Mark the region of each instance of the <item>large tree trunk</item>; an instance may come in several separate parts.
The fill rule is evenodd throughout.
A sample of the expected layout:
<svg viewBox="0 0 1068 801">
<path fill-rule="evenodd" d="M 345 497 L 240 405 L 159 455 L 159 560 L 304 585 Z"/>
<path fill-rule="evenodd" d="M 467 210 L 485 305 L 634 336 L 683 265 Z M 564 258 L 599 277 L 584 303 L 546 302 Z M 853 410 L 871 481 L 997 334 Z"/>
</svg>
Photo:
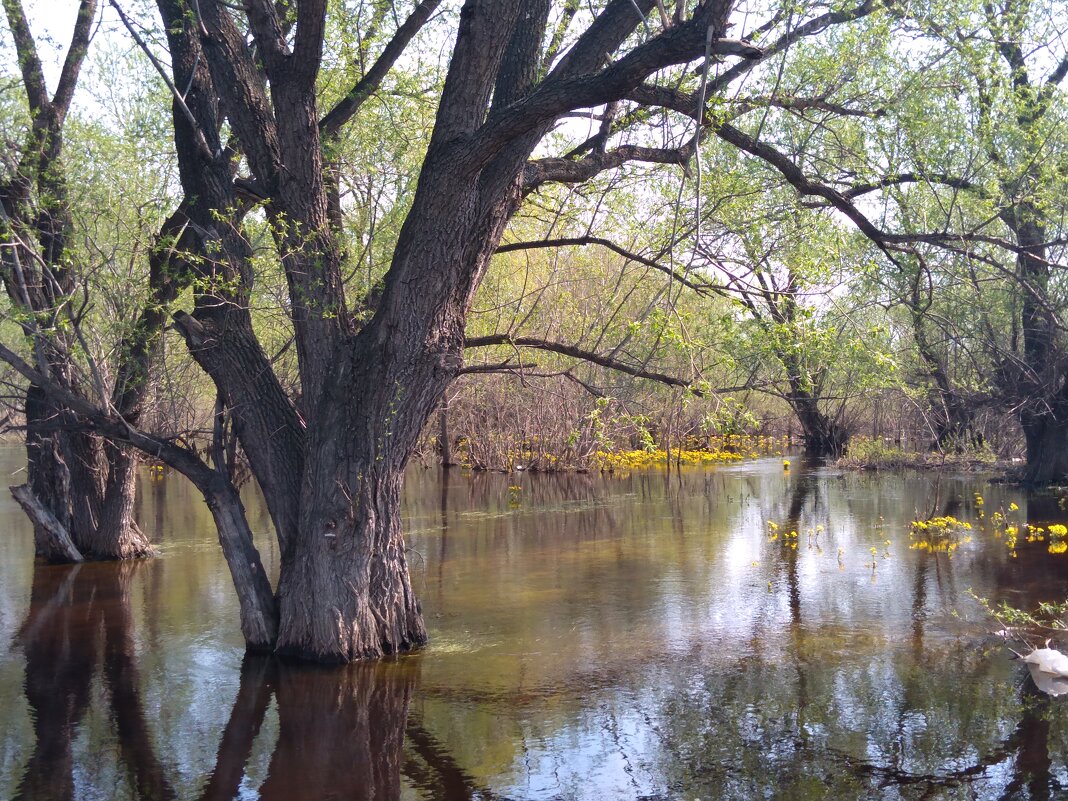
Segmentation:
<svg viewBox="0 0 1068 801">
<path fill-rule="evenodd" d="M 845 454 L 849 439 L 849 432 L 836 421 L 827 416 L 818 406 L 814 398 L 795 391 L 788 399 L 802 428 L 805 451 L 806 455 L 814 457 L 827 457 L 838 458 Z"/>
<path fill-rule="evenodd" d="M 74 220 L 68 201 L 68 178 L 63 162 L 64 125 L 92 33 L 98 0 L 81 0 L 57 91 L 50 97 L 22 3 L 12 0 L 3 4 L 18 55 L 31 123 L 24 147 L 12 154 L 15 160 L 13 175 L 0 183 L 0 205 L 3 209 L 0 239 L 5 246 L 0 255 L 0 276 L 14 307 L 24 314 L 20 326 L 33 348 L 37 369 L 76 395 L 85 396 L 76 378 L 77 322 L 65 311 L 76 288 L 76 248 L 72 247 Z M 38 386 L 30 384 L 25 405 L 29 489 L 35 499 L 66 532 L 83 557 L 109 559 L 148 555 L 152 551 L 146 538 L 132 522 L 133 457 L 105 455 L 101 438 L 84 431 L 71 431 L 66 408 L 48 401 Z M 69 554 L 57 553 L 42 523 L 47 514 L 35 518 L 35 549 L 46 560 L 67 561 Z"/>
<path fill-rule="evenodd" d="M 27 424 L 26 438 L 28 487 L 41 509 L 53 517 L 48 525 L 44 515 L 32 514 L 36 553 L 49 562 L 71 562 L 71 551 L 61 545 L 68 540 L 85 559 L 123 559 L 150 556 L 153 551 L 147 536 L 138 528 L 133 518 L 137 459 L 131 450 L 108 443 L 90 433 L 66 431 L 61 426 L 65 412 L 49 403 L 38 387 L 32 386 L 27 390 L 25 411 Z M 32 511 L 20 500 L 27 512 Z"/>
<path fill-rule="evenodd" d="M 308 432 L 297 538 L 283 556 L 279 588 L 280 616 L 278 650 L 321 661 L 345 661 L 401 652 L 424 643 L 428 636 L 411 586 L 400 519 L 399 502 L 403 473 L 421 432 L 462 365 L 465 316 L 475 289 L 519 200 L 518 175 L 528 152 L 521 152 L 501 173 L 460 177 L 431 154 L 413 208 L 401 232 L 389 278 L 376 316 L 360 333 L 339 343 L 344 355 L 337 359 Z M 437 269 L 441 263 L 463 266 L 452 272 Z"/>
<path fill-rule="evenodd" d="M 1026 467 L 1024 473 L 1024 479 L 1026 483 L 1038 486 L 1068 483 L 1068 409 L 1056 407 L 1035 412 L 1029 410 L 1021 413 L 1020 420 L 1025 437 L 1026 451 Z"/>
<path fill-rule="evenodd" d="M 524 114 L 513 109 L 537 81 L 550 1 L 465 3 L 435 125 L 411 209 L 399 234 L 382 296 L 369 323 L 359 331 L 345 304 L 339 245 L 330 219 L 315 86 L 326 20 L 326 0 L 297 3 L 293 37 L 271 3 L 246 3 L 247 28 L 220 2 L 204 0 L 193 15 L 180 0 L 157 0 L 167 33 L 176 86 L 188 87 L 174 109 L 175 144 L 196 242 L 190 268 L 201 272 L 194 313 L 174 318 L 196 360 L 212 378 L 233 421 L 233 428 L 268 503 L 282 550 L 276 651 L 321 661 L 342 661 L 397 653 L 425 642 L 426 632 L 409 577 L 398 507 L 403 473 L 421 430 L 461 367 L 467 310 L 508 221 L 520 203 L 526 160 L 568 104 L 579 78 L 599 70 L 653 6 L 652 0 L 612 3 L 577 45 L 553 68 L 558 94 Z M 247 312 L 254 271 L 234 182 L 235 155 L 220 140 L 224 114 L 255 183 L 241 186 L 264 204 L 288 285 L 301 391 L 291 402 L 257 341 Z M 268 644 L 272 637 L 269 592 L 240 505 L 216 490 L 196 457 L 172 447 L 169 462 L 196 482 L 212 508 L 242 606 L 242 626 L 251 645 Z M 692 21 L 665 36 L 665 50 L 624 80 L 610 72 L 604 80 L 618 94 L 640 82 L 659 64 L 695 59 L 707 45 L 710 24 L 722 33 L 727 5 L 702 4 Z"/>
<path fill-rule="evenodd" d="M 1025 438 L 1027 462 L 1024 477 L 1029 484 L 1042 485 L 1068 481 L 1068 380 L 1065 376 L 1064 358 L 1058 347 L 1057 334 L 1058 326 L 1051 309 L 1049 290 L 1050 272 L 1046 242 L 1048 235 L 1042 211 L 1032 203 L 1025 202 L 1003 214 L 1002 218 L 1014 232 L 1021 249 L 1017 256 L 1017 273 L 1021 286 L 1022 368 L 1013 366 L 1003 378 L 1009 398 L 1013 400 Z"/>
<path fill-rule="evenodd" d="M 359 438 L 353 427 L 337 420 L 338 428 L 323 427 L 336 433 L 312 442 L 304 486 L 301 527 L 292 548 L 284 554 L 278 591 L 281 617 L 277 651 L 319 661 L 347 661 L 402 652 L 426 643 L 427 635 L 410 579 L 400 521 L 400 495 L 404 465 L 382 457 L 381 443 Z M 409 421 L 397 421 L 407 427 Z"/>
<path fill-rule="evenodd" d="M 400 653 L 426 643 L 427 637 L 419 605 L 411 585 L 400 522 L 399 498 L 402 474 L 398 469 L 377 467 L 357 471 L 352 508 L 346 510 L 343 496 L 333 498 L 328 507 L 312 510 L 293 551 L 284 559 L 279 591 L 281 617 L 277 651 L 319 661 L 345 661 Z"/>
<path fill-rule="evenodd" d="M 99 520 L 85 544 L 89 552 L 104 558 L 127 559 L 150 556 L 154 553 L 147 536 L 137 525 L 133 515 L 136 487 L 137 457 L 131 449 L 106 442 L 103 446 L 107 474 L 100 506 Z"/>
</svg>

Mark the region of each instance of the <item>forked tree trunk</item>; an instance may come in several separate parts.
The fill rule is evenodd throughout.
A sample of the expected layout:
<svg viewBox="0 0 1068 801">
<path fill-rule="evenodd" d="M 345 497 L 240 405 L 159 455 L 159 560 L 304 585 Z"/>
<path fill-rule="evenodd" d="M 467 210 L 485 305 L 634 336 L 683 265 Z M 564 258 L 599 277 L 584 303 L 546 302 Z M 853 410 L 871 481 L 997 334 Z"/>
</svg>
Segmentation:
<svg viewBox="0 0 1068 801">
<path fill-rule="evenodd" d="M 50 404 L 36 386 L 30 386 L 26 395 L 28 492 L 22 492 L 16 498 L 34 522 L 35 553 L 49 562 L 72 561 L 72 553 L 65 543 L 69 542 L 83 559 L 123 559 L 150 556 L 153 551 L 147 536 L 137 526 L 133 516 L 137 458 L 131 450 L 111 444 L 89 433 L 66 431 L 61 425 L 64 411 Z"/>
<path fill-rule="evenodd" d="M 157 0 L 167 33 L 176 86 L 188 87 L 174 110 L 175 140 L 183 189 L 193 201 L 188 215 L 199 241 L 189 267 L 204 273 L 193 314 L 174 315 L 193 356 L 212 378 L 232 417 L 234 429 L 268 504 L 282 553 L 276 651 L 328 663 L 397 653 L 426 642 L 426 632 L 409 577 L 399 507 L 402 476 L 419 434 L 462 365 L 465 317 L 508 221 L 521 202 L 528 157 L 567 106 L 579 80 L 597 71 L 631 34 L 653 1 L 614 2 L 558 65 L 547 107 L 514 113 L 541 73 L 541 43 L 549 19 L 550 1 L 464 3 L 448 76 L 411 209 L 398 236 L 382 296 L 362 330 L 346 310 L 340 247 L 330 224 L 315 85 L 327 12 L 323 0 L 298 3 L 292 53 L 268 4 L 247 3 L 249 31 L 218 2 L 200 2 L 196 15 L 180 0 Z M 223 111 L 262 193 L 288 286 L 302 391 L 294 406 L 255 337 L 247 310 L 253 270 L 235 191 L 232 156 L 219 137 Z M 218 492 L 195 456 L 173 447 L 169 462 L 195 482 L 211 506 L 241 603 L 243 631 L 253 647 L 272 642 L 272 599 L 235 491 Z M 644 80 L 656 66 L 694 59 L 725 26 L 727 4 L 701 4 L 693 19 L 665 37 L 667 52 L 630 62 L 634 73 L 605 73 L 606 92 L 620 94 Z"/>
</svg>

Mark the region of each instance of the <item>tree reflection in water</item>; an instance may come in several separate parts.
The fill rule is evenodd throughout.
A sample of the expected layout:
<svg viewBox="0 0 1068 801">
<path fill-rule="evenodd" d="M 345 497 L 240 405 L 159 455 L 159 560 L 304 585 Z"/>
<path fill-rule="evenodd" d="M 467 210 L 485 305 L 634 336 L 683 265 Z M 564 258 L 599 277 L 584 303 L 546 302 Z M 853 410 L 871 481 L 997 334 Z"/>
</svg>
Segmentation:
<svg viewBox="0 0 1068 801">
<path fill-rule="evenodd" d="M 273 698 L 276 704 L 279 724 L 266 778 L 257 791 L 260 799 L 286 801 L 329 798 L 383 801 L 400 798 L 402 776 L 429 797 L 445 799 L 496 798 L 490 790 L 480 787 L 454 762 L 447 749 L 408 712 L 418 681 L 418 659 L 330 668 L 285 663 L 269 656 L 246 654 L 242 661 L 237 695 L 220 741 L 213 771 L 196 797 L 204 801 L 228 801 L 239 795 L 249 762 Z M 129 601 L 131 579 L 139 562 L 51 566 L 35 565 L 30 608 L 16 642 L 26 656 L 25 693 L 31 710 L 36 744 L 22 775 L 16 801 L 59 801 L 76 798 L 73 742 L 99 694 L 94 694 L 94 680 L 102 680 L 107 715 L 133 798 L 162 801 L 178 797 L 156 750 L 142 701 Z"/>
<path fill-rule="evenodd" d="M 39 564 L 34 568 L 30 609 L 17 638 L 26 658 L 25 693 L 31 710 L 36 741 L 34 751 L 26 767 L 16 798 L 28 801 L 52 801 L 75 798 L 72 740 L 90 708 L 95 674 L 100 670 L 109 705 L 107 713 L 116 732 L 121 761 L 139 798 L 164 800 L 176 798 L 153 748 L 139 693 L 139 681 L 128 598 L 131 579 L 139 564 L 134 562 L 50 566 Z"/>
</svg>

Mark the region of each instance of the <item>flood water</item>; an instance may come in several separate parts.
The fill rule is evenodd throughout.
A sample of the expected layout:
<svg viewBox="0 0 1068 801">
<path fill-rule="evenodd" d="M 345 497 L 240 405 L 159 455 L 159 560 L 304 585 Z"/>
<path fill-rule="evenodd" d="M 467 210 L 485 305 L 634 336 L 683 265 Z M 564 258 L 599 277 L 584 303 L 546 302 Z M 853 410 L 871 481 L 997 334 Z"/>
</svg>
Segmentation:
<svg viewBox="0 0 1068 801">
<path fill-rule="evenodd" d="M 206 508 L 181 477 L 142 480 L 138 519 L 158 544 L 159 558 L 133 565 L 34 566 L 29 525 L 5 491 L 0 500 L 0 799 L 79 799 L 1051 799 L 1068 797 L 1068 699 L 1040 696 L 985 616 L 976 597 L 1027 607 L 1068 598 L 1068 557 L 1020 538 L 1014 557 L 1002 538 L 978 532 L 951 555 L 909 549 L 908 521 L 941 513 L 978 522 L 977 492 L 987 513 L 1017 504 L 1020 523 L 1066 522 L 1055 500 L 969 477 L 850 474 L 762 460 L 736 466 L 605 478 L 595 475 L 476 475 L 412 468 L 404 506 L 413 575 L 433 641 L 423 652 L 394 661 L 343 668 L 307 668 L 244 655 L 234 594 Z M 250 493 L 247 505 L 265 562 L 275 568 L 278 557 L 261 504 Z M 11 475 L 22 463 L 19 449 L 0 450 L 0 471 Z M 769 521 L 799 537 L 771 537 Z"/>
</svg>

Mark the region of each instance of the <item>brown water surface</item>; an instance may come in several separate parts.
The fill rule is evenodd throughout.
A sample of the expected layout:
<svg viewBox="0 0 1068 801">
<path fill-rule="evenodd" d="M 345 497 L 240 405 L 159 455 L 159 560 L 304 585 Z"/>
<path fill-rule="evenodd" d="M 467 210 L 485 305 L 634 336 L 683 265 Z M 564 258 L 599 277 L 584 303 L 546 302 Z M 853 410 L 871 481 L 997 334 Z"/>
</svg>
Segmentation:
<svg viewBox="0 0 1068 801">
<path fill-rule="evenodd" d="M 765 460 L 682 474 L 506 476 L 412 469 L 404 510 L 414 576 L 434 642 L 423 652 L 391 662 L 331 669 L 302 667 L 243 655 L 233 591 L 206 508 L 181 477 L 143 478 L 138 517 L 159 547 L 159 558 L 136 564 L 34 565 L 28 524 L 5 492 L 0 502 L 0 799 L 855 799 L 1051 799 L 1068 797 L 1068 701 L 1040 696 L 992 630 L 974 596 L 1026 606 L 1068 598 L 1068 558 L 1021 537 L 1013 555 L 1003 538 L 978 530 L 950 556 L 909 549 L 908 521 L 944 513 L 979 524 L 978 492 L 987 515 L 1000 508 L 1021 524 L 1066 521 L 1055 501 L 970 477 L 850 474 Z M 247 504 L 265 561 L 275 571 L 278 557 L 261 502 L 250 492 Z M 22 454 L 0 449 L 0 473 L 17 472 Z"/>
</svg>

